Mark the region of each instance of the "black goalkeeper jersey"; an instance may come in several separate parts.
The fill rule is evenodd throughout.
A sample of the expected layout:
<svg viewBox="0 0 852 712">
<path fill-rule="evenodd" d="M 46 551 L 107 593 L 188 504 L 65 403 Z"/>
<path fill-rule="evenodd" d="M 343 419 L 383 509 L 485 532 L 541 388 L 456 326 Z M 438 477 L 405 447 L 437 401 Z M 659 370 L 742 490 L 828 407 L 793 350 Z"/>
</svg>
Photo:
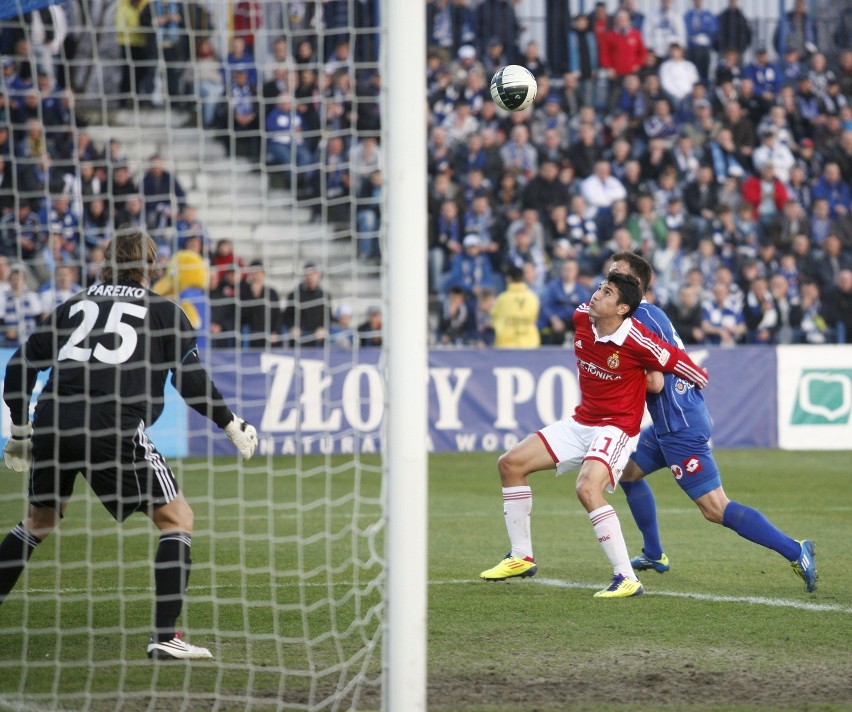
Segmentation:
<svg viewBox="0 0 852 712">
<path fill-rule="evenodd" d="M 27 423 L 29 403 L 38 372 L 50 368 L 51 374 L 38 402 L 52 400 L 59 411 L 112 410 L 122 424 L 143 422 L 147 426 L 153 424 L 162 412 L 164 405 L 164 390 L 169 373 L 176 388 L 190 406 L 223 427 L 234 417 L 198 359 L 195 333 L 185 314 L 177 304 L 136 283 L 125 282 L 112 285 L 96 284 L 68 300 L 43 321 L 23 346 L 16 351 L 7 366 L 4 396 L 15 424 Z"/>
</svg>

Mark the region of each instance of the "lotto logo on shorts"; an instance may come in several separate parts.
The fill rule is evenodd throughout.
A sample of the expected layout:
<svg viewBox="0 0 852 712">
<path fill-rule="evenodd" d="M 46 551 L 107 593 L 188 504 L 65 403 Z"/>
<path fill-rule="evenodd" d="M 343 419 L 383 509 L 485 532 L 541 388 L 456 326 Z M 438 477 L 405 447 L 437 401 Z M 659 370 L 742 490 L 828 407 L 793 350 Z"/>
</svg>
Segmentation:
<svg viewBox="0 0 852 712">
<path fill-rule="evenodd" d="M 683 461 L 684 468 L 688 475 L 695 474 L 699 472 L 703 469 L 700 461 L 697 456 L 693 456 Z"/>
<path fill-rule="evenodd" d="M 683 475 L 683 471 L 681 467 L 677 464 L 673 464 L 670 468 L 672 472 L 675 479 L 680 480 Z"/>
</svg>

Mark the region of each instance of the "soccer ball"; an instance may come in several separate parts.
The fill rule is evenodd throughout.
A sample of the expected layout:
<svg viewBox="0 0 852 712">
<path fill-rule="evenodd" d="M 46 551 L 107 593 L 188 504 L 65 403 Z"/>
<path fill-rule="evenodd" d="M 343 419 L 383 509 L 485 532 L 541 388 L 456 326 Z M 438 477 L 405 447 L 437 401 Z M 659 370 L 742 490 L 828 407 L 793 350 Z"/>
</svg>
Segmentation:
<svg viewBox="0 0 852 712">
<path fill-rule="evenodd" d="M 531 72 L 524 67 L 517 65 L 508 65 L 497 72 L 493 77 L 490 84 L 490 91 L 493 101 L 501 108 L 507 111 L 521 111 L 528 107 L 535 98 L 537 91 L 537 83 Z"/>
</svg>

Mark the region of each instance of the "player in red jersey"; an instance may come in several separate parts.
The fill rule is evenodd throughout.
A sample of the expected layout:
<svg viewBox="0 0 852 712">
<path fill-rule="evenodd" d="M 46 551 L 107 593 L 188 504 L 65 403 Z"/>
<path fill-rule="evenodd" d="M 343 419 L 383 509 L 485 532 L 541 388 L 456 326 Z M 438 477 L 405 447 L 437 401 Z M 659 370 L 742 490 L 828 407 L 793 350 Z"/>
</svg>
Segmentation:
<svg viewBox="0 0 852 712">
<path fill-rule="evenodd" d="M 613 492 L 637 443 L 646 395 L 646 370 L 674 373 L 702 388 L 707 382 L 706 373 L 692 361 L 684 351 L 666 343 L 630 317 L 643 299 L 639 282 L 631 275 L 611 273 L 601 284 L 589 303 L 578 308 L 574 316 L 574 345 L 578 369 L 581 400 L 572 417 L 549 425 L 518 443 L 499 458 L 498 467 L 503 487 L 504 515 L 512 549 L 497 566 L 480 573 L 481 579 L 492 580 L 533 576 L 537 570 L 532 550 L 530 527 L 532 499 L 529 477 L 531 473 L 556 467 L 557 476 L 580 467 L 575 489 L 577 496 L 588 512 L 599 542 L 613 567 L 614 575 L 609 587 L 596 593 L 595 597 L 614 598 L 640 595 L 644 590 L 633 570 L 615 510 L 607 503 L 604 492 Z"/>
</svg>

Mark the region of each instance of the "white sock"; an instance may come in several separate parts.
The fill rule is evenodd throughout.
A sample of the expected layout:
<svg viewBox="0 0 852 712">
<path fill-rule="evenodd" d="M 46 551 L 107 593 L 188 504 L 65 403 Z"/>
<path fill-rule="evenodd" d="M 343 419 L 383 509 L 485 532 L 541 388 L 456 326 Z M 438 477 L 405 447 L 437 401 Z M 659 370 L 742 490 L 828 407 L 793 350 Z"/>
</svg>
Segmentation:
<svg viewBox="0 0 852 712">
<path fill-rule="evenodd" d="M 502 487 L 504 516 L 511 545 L 511 556 L 523 559 L 528 557 L 533 558 L 531 539 L 530 520 L 532 505 L 531 486 Z"/>
<path fill-rule="evenodd" d="M 612 566 L 615 574 L 621 574 L 626 578 L 638 580 L 633 570 L 617 514 L 611 505 L 606 505 L 589 513 L 589 518 L 593 523 L 595 534 Z"/>
</svg>

